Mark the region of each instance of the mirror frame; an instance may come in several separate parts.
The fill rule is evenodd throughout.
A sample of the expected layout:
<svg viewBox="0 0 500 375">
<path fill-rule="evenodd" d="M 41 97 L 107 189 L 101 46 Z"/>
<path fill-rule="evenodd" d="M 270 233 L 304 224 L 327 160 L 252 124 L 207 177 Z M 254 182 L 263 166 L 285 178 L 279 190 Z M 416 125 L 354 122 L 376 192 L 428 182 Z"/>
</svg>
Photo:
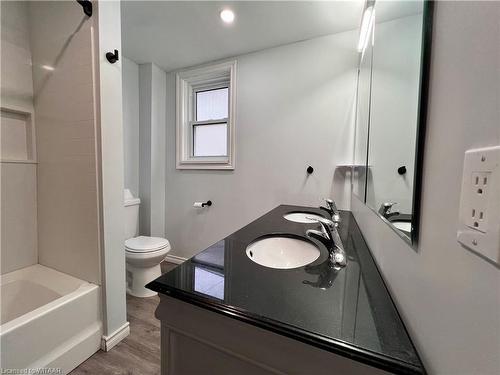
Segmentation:
<svg viewBox="0 0 500 375">
<path fill-rule="evenodd" d="M 431 53 L 433 24 L 434 4 L 434 0 L 423 0 L 423 19 L 422 28 L 421 63 L 418 100 L 417 121 L 414 178 L 412 193 L 412 215 L 411 222 L 412 230 L 410 238 L 400 231 L 385 218 L 378 213 L 376 209 L 371 207 L 366 203 L 367 191 L 367 181 L 365 181 L 365 189 L 363 198 L 357 197 L 380 218 L 401 238 L 406 242 L 415 250 L 417 250 L 420 231 L 421 198 L 422 194 L 424 157 L 426 129 L 427 125 L 427 117 L 429 96 Z M 368 169 L 369 151 L 369 145 L 366 145 L 367 151 L 366 169 Z M 367 179 L 368 173 L 366 173 L 365 180 Z M 369 128 L 372 123 L 369 122 Z"/>
<path fill-rule="evenodd" d="M 422 193 L 425 141 L 427 124 L 430 78 L 431 53 L 433 24 L 434 0 L 424 0 L 422 40 L 421 71 L 418 116 L 418 124 L 416 137 L 417 141 L 415 156 L 414 185 L 413 188 L 412 213 L 412 230 L 410 239 L 410 243 L 416 250 L 420 232 L 421 199 Z"/>
</svg>

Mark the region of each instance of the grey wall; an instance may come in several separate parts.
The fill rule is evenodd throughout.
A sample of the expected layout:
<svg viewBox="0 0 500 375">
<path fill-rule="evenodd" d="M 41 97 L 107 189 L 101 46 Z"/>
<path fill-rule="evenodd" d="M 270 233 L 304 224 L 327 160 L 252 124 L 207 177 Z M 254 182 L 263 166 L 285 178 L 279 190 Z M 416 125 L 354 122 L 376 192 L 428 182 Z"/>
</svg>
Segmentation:
<svg viewBox="0 0 500 375">
<path fill-rule="evenodd" d="M 131 190 L 134 196 L 138 196 L 139 192 L 139 65 L 123 56 L 122 61 L 123 108 L 123 126 L 124 148 L 124 181 L 125 187 Z"/>
<path fill-rule="evenodd" d="M 352 208 L 356 218 L 384 276 L 406 324 L 430 374 L 498 374 L 500 367 L 500 272 L 498 268 L 460 246 L 456 239 L 464 151 L 468 149 L 500 144 L 500 120 L 499 105 L 500 69 L 499 39 L 500 33 L 500 2 L 436 2 L 433 39 L 428 120 L 426 139 L 421 220 L 421 231 L 418 253 L 411 249 L 369 209 L 353 197 Z"/>
<path fill-rule="evenodd" d="M 175 74 L 169 73 L 167 79 L 167 124 L 166 235 L 173 247 L 172 254 L 189 257 L 246 224 L 279 204 L 286 203 L 318 206 L 323 197 L 335 196 L 341 208 L 348 208 L 350 200 L 343 175 L 337 173 L 333 184 L 335 167 L 352 159 L 353 115 L 357 58 L 356 46 L 358 36 L 356 30 L 283 46 L 237 57 L 236 158 L 236 167 L 234 171 L 175 170 Z M 213 206 L 203 210 L 192 208 L 193 202 L 213 200 Z M 315 168 L 314 174 L 307 178 L 306 169 L 309 164 Z"/>
<path fill-rule="evenodd" d="M 123 87 L 124 173 L 125 188 L 131 189 L 133 195 L 141 199 L 140 214 L 140 235 L 164 236 L 165 224 L 165 157 L 166 90 L 166 73 L 153 63 L 137 64 L 128 58 L 123 58 L 123 67 L 122 71 Z"/>
<path fill-rule="evenodd" d="M 140 214 L 140 234 L 163 237 L 165 229 L 165 189 L 166 183 L 165 179 L 166 139 L 165 131 L 166 115 L 166 73 L 153 63 L 139 64 L 139 117 L 140 124 L 139 137 L 139 195 L 141 199 Z"/>
</svg>

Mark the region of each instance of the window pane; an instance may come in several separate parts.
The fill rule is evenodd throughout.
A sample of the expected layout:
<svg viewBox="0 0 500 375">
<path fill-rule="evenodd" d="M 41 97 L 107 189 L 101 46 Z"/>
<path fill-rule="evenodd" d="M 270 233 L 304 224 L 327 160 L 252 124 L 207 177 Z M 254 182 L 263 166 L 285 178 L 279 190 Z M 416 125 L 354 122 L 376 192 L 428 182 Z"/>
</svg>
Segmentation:
<svg viewBox="0 0 500 375">
<path fill-rule="evenodd" d="M 196 93 L 196 121 L 202 121 L 223 119 L 228 117 L 228 98 L 229 88 L 222 88 L 208 91 L 201 91 Z"/>
<path fill-rule="evenodd" d="M 194 147 L 193 156 L 227 156 L 227 124 L 198 125 L 193 126 L 193 145 Z"/>
</svg>

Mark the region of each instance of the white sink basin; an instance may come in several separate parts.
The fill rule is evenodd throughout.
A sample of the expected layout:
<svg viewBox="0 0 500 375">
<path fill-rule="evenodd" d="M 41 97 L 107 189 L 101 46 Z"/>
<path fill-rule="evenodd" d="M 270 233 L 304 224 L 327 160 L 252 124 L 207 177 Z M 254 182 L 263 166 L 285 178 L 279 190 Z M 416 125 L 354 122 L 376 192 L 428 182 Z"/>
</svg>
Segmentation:
<svg viewBox="0 0 500 375">
<path fill-rule="evenodd" d="M 319 221 L 316 219 L 323 219 L 323 217 L 319 215 L 311 213 L 303 212 L 292 212 L 294 213 L 285 214 L 283 217 L 287 220 L 299 223 L 305 223 L 307 224 L 316 223 Z"/>
<path fill-rule="evenodd" d="M 395 226 L 398 229 L 407 232 L 411 232 L 411 223 L 409 222 L 396 221 L 390 223 Z"/>
<path fill-rule="evenodd" d="M 271 268 L 280 269 L 289 269 L 304 266 L 313 262 L 320 256 L 320 250 L 312 243 L 302 239 L 283 236 L 271 236 L 256 241 L 252 243 L 247 247 L 246 252 L 247 256 L 254 262 L 260 265 Z"/>
</svg>

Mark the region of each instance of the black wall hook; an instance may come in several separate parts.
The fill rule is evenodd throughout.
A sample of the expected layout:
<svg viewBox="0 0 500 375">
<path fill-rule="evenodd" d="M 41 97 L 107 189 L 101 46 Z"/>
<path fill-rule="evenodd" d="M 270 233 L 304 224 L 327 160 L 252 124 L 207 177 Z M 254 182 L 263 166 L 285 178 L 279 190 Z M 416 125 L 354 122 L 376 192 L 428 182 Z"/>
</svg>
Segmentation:
<svg viewBox="0 0 500 375">
<path fill-rule="evenodd" d="M 112 64 L 119 60 L 119 53 L 115 48 L 114 53 L 110 52 L 107 52 L 106 55 L 107 60 Z"/>
<path fill-rule="evenodd" d="M 86 15 L 89 17 L 93 16 L 92 15 L 93 8 L 92 6 L 92 2 L 89 0 L 77 0 L 77 3 L 81 5 L 83 9 L 85 15 Z"/>
<path fill-rule="evenodd" d="M 306 170 L 308 174 L 312 174 L 314 172 L 314 168 L 312 166 L 308 166 L 308 168 Z"/>
<path fill-rule="evenodd" d="M 399 175 L 403 175 L 406 174 L 407 170 L 405 166 L 400 166 L 397 170 L 397 171 Z"/>
<path fill-rule="evenodd" d="M 213 205 L 212 204 L 212 202 L 213 201 L 209 200 L 206 202 L 202 203 L 202 207 L 209 206 Z"/>
</svg>

